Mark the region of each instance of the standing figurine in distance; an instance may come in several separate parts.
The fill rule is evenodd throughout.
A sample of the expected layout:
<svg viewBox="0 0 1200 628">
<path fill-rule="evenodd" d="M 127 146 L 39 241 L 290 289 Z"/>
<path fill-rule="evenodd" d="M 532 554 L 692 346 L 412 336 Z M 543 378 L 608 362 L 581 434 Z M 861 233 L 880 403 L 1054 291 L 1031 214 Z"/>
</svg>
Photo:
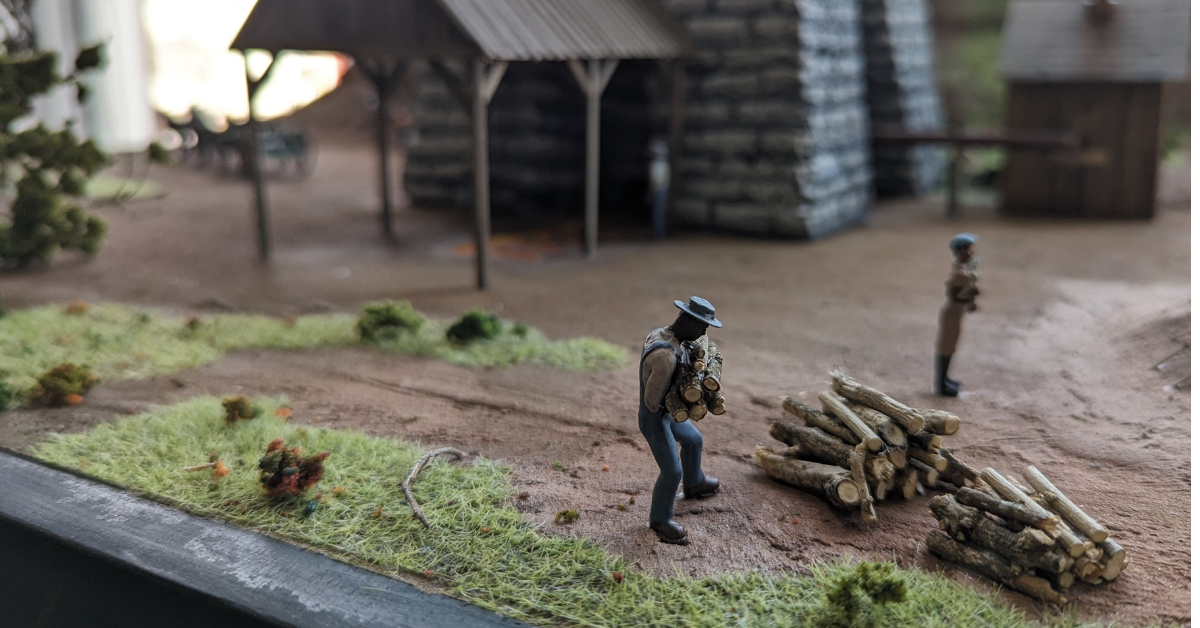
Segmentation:
<svg viewBox="0 0 1200 628">
<path fill-rule="evenodd" d="M 961 233 L 951 238 L 950 247 L 955 259 L 950 275 L 945 284 L 947 300 L 939 314 L 939 329 L 936 348 L 936 368 L 934 388 L 935 394 L 956 398 L 961 383 L 948 377 L 948 370 L 960 336 L 962 320 L 966 312 L 974 312 L 977 308 L 975 300 L 978 295 L 976 266 L 977 262 L 974 256 L 974 244 L 978 237 L 970 233 Z"/>
<path fill-rule="evenodd" d="M 654 330 L 645 340 L 640 365 L 640 393 L 638 419 L 640 430 L 647 441 L 660 471 L 653 490 L 650 514 L 650 527 L 662 542 L 683 545 L 688 543 L 686 530 L 673 520 L 675 494 L 682 479 L 685 498 L 701 498 L 717 493 L 720 481 L 704 474 L 701 469 L 702 435 L 691 421 L 676 422 L 666 410 L 664 400 L 668 391 L 674 386 L 679 364 L 684 358 L 680 343 L 701 339 L 709 326 L 719 328 L 723 325 L 715 317 L 715 310 L 707 300 L 693 296 L 687 304 L 677 300 L 673 304 L 682 311 L 671 325 Z M 677 449 L 677 445 L 682 448 L 682 456 Z"/>
</svg>

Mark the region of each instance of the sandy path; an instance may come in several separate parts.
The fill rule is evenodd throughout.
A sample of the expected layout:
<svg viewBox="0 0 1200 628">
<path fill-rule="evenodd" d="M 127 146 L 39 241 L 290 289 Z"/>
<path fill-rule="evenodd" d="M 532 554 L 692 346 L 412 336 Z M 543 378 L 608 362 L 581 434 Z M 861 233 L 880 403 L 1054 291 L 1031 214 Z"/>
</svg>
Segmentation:
<svg viewBox="0 0 1200 628">
<path fill-rule="evenodd" d="M 922 500 L 880 504 L 878 525 L 866 527 L 811 498 L 767 481 L 747 457 L 781 412 L 754 400 L 821 390 L 831 369 L 837 366 L 911 404 L 954 410 L 967 422 L 949 442 L 975 463 L 1013 474 L 1034 463 L 1111 528 L 1134 559 L 1119 581 L 1098 589 L 1081 584 L 1068 595 L 1087 614 L 1127 621 L 1190 620 L 1190 393 L 1163 390 L 1180 378 L 1151 368 L 1173 350 L 1170 338 L 1190 311 L 1189 214 L 1167 209 L 1152 223 L 1045 223 L 1001 221 L 980 210 L 950 225 L 933 205 L 913 203 L 879 209 L 870 227 L 814 244 L 690 234 L 657 246 L 639 242 L 611 242 L 593 264 L 569 258 L 540 264 L 498 262 L 491 293 L 471 291 L 470 263 L 448 253 L 467 233 L 452 220 L 421 212 L 405 212 L 400 246 L 384 246 L 376 235 L 369 151 L 326 146 L 316 178 L 305 183 L 273 186 L 279 256 L 269 269 L 254 264 L 247 189 L 183 170 L 161 175 L 172 196 L 112 211 L 109 246 L 93 261 L 0 278 L 6 304 L 19 305 L 84 298 L 180 308 L 213 297 L 240 309 L 285 313 L 320 307 L 349 308 L 371 297 L 407 298 L 429 313 L 446 315 L 480 305 L 538 326 L 552 337 L 592 334 L 635 350 L 647 331 L 674 316 L 669 300 L 699 293 L 714 302 L 727 327 L 713 334 L 725 356 L 729 414 L 704 420 L 705 470 L 723 480 L 723 493 L 707 501 L 679 503 L 679 518 L 694 540 L 686 549 L 655 543 L 644 525 L 656 469 L 633 419 L 637 386 L 634 366 L 610 374 L 579 374 L 530 367 L 480 371 L 354 349 L 286 355 L 248 352 L 167 379 L 104 383 L 78 409 L 8 413 L 0 422 L 0 443 L 24 447 L 49 430 L 71 430 L 143 407 L 203 393 L 289 394 L 300 420 L 415 438 L 429 445 L 456 444 L 511 462 L 529 499 L 519 505 L 553 532 L 588 535 L 656 573 L 700 573 L 747 568 L 802 569 L 806 561 L 852 555 L 939 568 L 920 541 L 936 524 Z M 945 241 L 960 229 L 981 234 L 981 311 L 969 317 L 954 371 L 970 393 L 955 401 L 929 396 L 935 316 L 948 263 Z M 580 508 L 581 520 L 568 528 L 549 523 L 558 508 Z M 1029 599 L 1008 593 L 1011 602 L 1036 611 Z"/>
</svg>

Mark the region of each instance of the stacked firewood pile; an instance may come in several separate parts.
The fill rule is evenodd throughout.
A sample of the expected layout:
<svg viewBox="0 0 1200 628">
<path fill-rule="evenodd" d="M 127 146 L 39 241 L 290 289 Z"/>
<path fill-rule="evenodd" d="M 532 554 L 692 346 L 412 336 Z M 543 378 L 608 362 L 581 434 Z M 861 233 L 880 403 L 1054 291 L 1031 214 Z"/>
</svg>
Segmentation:
<svg viewBox="0 0 1200 628">
<path fill-rule="evenodd" d="M 943 438 L 959 431 L 960 418 L 944 411 L 913 409 L 875 389 L 857 382 L 839 371 L 832 374 L 831 390 L 819 393 L 822 410 L 810 407 L 791 397 L 780 398 L 783 409 L 804 421 L 804 426 L 788 421 L 775 421 L 769 435 L 791 447 L 779 453 L 761 445 L 755 448 L 756 461 L 772 478 L 822 496 L 837 509 L 860 508 L 864 521 L 875 522 L 874 502 L 890 495 L 908 499 L 925 492 L 926 487 L 953 491 L 966 479 L 964 465 L 948 450 L 942 449 Z"/>
<path fill-rule="evenodd" d="M 714 415 L 723 415 L 725 411 L 725 398 L 721 390 L 720 380 L 723 366 L 723 359 L 715 343 L 703 336 L 697 340 L 680 343 L 684 353 L 674 385 L 669 389 L 664 401 L 666 409 L 676 422 L 701 420 L 710 412 Z"/>
<path fill-rule="evenodd" d="M 1043 601 L 1061 605 L 1067 600 L 1060 594 L 1079 580 L 1096 585 L 1115 579 L 1129 563 L 1126 551 L 1109 536 L 1109 532 L 1070 500 L 1034 466 L 1028 466 L 1022 474 L 1033 488 L 1025 488 L 1016 478 L 1004 477 L 990 467 L 978 472 L 967 466 L 963 486 L 953 495 L 940 495 L 931 500 L 931 510 L 940 523 L 941 531 L 931 531 L 926 538 L 926 545 L 931 553 L 945 560 L 967 566 L 985 576 Z"/>
</svg>

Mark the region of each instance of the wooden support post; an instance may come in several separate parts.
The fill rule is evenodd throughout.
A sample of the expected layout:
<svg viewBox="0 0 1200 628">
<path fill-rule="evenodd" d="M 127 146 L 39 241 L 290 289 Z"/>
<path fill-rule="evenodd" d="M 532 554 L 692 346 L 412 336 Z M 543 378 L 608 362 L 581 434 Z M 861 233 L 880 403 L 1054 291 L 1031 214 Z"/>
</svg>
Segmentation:
<svg viewBox="0 0 1200 628">
<path fill-rule="evenodd" d="M 485 59 L 477 59 L 472 62 L 472 108 L 474 163 L 474 194 L 476 222 L 476 254 L 477 286 L 480 291 L 489 288 L 488 267 L 488 251 L 491 231 L 490 218 L 490 177 L 488 155 L 488 105 L 507 67 L 507 62 L 500 62 L 488 67 Z"/>
<path fill-rule="evenodd" d="M 595 257 L 598 242 L 598 209 L 600 150 L 600 111 L 601 97 L 619 62 L 618 60 L 588 60 L 586 70 L 578 60 L 568 60 L 569 66 L 586 97 L 587 105 L 586 146 L 586 170 L 584 251 L 587 258 Z"/>
<path fill-rule="evenodd" d="M 376 137 L 379 156 L 379 165 L 382 230 L 386 239 L 390 240 L 394 239 L 392 208 L 391 171 L 390 160 L 392 152 L 391 126 L 388 115 L 387 106 L 397 84 L 402 80 L 406 70 L 406 64 L 398 61 L 389 69 L 378 67 L 367 69 L 368 66 L 359 61 L 361 65 L 376 89 L 378 103 L 376 111 Z"/>
<path fill-rule="evenodd" d="M 947 195 L 946 218 L 957 218 L 959 205 L 958 200 L 958 195 L 959 179 L 963 154 L 963 147 L 961 143 L 956 142 L 952 142 L 950 146 L 950 153 L 947 163 Z"/>
<path fill-rule="evenodd" d="M 678 209 L 680 170 L 679 165 L 683 128 L 683 113 L 685 93 L 684 64 L 682 60 L 674 60 L 669 63 L 670 108 L 668 138 L 668 157 L 670 168 L 667 207 L 667 222 L 669 231 L 678 228 Z"/>
<path fill-rule="evenodd" d="M 248 100 L 247 143 L 245 154 L 247 162 L 244 166 L 249 170 L 255 194 L 255 208 L 259 255 L 260 262 L 267 263 L 271 256 L 271 236 L 266 185 L 263 179 L 258 138 L 259 127 L 254 110 L 254 97 L 274 67 L 277 55 L 273 57 L 264 74 L 258 79 L 252 78 L 249 62 L 249 57 L 244 50 L 243 55 L 246 75 Z"/>
</svg>

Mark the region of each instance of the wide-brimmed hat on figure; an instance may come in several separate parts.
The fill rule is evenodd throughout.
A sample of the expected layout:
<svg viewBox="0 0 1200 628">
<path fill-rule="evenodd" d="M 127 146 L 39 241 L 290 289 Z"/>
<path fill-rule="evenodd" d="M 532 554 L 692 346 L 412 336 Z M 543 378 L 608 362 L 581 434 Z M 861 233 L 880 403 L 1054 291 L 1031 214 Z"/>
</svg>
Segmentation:
<svg viewBox="0 0 1200 628">
<path fill-rule="evenodd" d="M 692 296 L 689 303 L 685 304 L 681 301 L 677 300 L 674 301 L 675 306 L 684 312 L 712 327 L 718 328 L 722 327 L 722 323 L 715 317 L 715 310 L 711 304 L 706 300 L 700 297 Z"/>
</svg>

